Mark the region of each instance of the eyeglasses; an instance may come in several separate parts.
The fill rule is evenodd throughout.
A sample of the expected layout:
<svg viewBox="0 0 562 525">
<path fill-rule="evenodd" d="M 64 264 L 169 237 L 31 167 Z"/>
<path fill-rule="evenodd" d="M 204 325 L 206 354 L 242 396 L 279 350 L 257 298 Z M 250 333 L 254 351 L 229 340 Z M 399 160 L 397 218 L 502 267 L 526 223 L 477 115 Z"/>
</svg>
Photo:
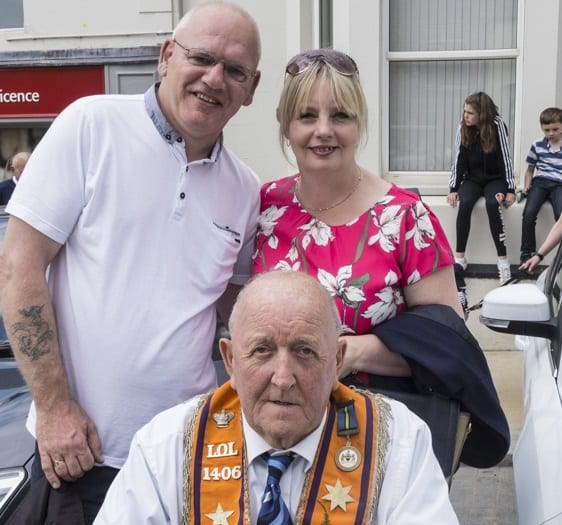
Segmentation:
<svg viewBox="0 0 562 525">
<path fill-rule="evenodd" d="M 358 72 L 357 66 L 354 60 L 346 54 L 335 50 L 327 49 L 320 49 L 322 50 L 307 51 L 294 56 L 288 63 L 286 69 L 286 73 L 294 76 L 303 72 L 312 64 L 321 61 L 328 65 L 340 73 L 346 76 L 351 76 Z"/>
<path fill-rule="evenodd" d="M 195 66 L 205 68 L 213 68 L 217 63 L 222 63 L 225 74 L 234 81 L 240 83 L 245 83 L 256 75 L 256 72 L 239 63 L 229 61 L 219 58 L 205 50 L 194 48 L 187 48 L 181 44 L 175 39 L 172 41 L 185 51 L 188 61 Z"/>
</svg>

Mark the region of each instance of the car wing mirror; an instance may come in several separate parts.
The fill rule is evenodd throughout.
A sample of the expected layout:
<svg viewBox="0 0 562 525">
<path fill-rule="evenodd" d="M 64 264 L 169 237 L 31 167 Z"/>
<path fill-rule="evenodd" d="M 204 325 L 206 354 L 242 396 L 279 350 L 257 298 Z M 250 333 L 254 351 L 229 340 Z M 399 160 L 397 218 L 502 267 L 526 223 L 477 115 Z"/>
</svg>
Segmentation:
<svg viewBox="0 0 562 525">
<path fill-rule="evenodd" d="M 548 298 L 535 284 L 521 283 L 497 288 L 487 293 L 483 300 L 480 318 L 480 322 L 494 331 L 505 333 L 553 339 L 556 332 L 556 321 L 552 316 Z"/>
</svg>

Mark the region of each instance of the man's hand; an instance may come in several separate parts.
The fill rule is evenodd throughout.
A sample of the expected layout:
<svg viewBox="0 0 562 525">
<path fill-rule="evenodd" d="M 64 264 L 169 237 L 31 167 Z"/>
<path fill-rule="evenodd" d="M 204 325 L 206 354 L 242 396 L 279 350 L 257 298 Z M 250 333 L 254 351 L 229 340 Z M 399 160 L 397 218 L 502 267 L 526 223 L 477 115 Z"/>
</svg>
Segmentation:
<svg viewBox="0 0 562 525">
<path fill-rule="evenodd" d="M 42 468 L 48 481 L 54 489 L 60 488 L 60 479 L 67 481 L 75 481 L 81 477 L 97 463 L 103 463 L 103 457 L 99 437 L 93 422 L 75 401 L 71 401 L 59 402 L 56 407 L 42 413 L 38 409 L 36 430 Z"/>
<path fill-rule="evenodd" d="M 525 262 L 517 269 L 521 270 L 525 270 L 527 273 L 532 274 L 534 273 L 534 269 L 541 261 L 540 257 L 535 254 L 534 254 Z"/>
</svg>

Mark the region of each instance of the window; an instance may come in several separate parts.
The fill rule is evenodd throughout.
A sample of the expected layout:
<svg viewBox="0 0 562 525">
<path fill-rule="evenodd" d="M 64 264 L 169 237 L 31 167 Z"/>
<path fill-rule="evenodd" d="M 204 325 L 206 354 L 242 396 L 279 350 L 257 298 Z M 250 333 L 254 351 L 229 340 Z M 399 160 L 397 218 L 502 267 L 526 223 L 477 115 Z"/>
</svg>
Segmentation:
<svg viewBox="0 0 562 525">
<path fill-rule="evenodd" d="M 517 0 L 387 0 L 389 22 L 388 41 L 388 157 L 386 165 L 389 172 L 442 172 L 441 181 L 446 184 L 453 159 L 456 130 L 461 117 L 463 102 L 467 95 L 475 91 L 484 91 L 490 95 L 498 107 L 501 116 L 508 126 L 513 150 L 517 45 Z"/>
<path fill-rule="evenodd" d="M 19 28 L 23 27 L 23 0 L 1 0 L 0 11 L 0 29 L 9 28 Z"/>
</svg>

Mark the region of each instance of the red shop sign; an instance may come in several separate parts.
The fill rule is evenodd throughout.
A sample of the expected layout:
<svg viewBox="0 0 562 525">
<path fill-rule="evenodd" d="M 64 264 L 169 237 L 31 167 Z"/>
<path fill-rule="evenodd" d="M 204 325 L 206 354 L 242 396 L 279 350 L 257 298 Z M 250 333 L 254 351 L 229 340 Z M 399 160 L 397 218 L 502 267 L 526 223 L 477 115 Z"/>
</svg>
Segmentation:
<svg viewBox="0 0 562 525">
<path fill-rule="evenodd" d="M 72 67 L 13 69 L 0 69 L 0 118 L 29 117 L 53 117 L 57 115 L 69 104 L 82 96 L 105 93 L 104 66 L 83 67 Z"/>
</svg>

